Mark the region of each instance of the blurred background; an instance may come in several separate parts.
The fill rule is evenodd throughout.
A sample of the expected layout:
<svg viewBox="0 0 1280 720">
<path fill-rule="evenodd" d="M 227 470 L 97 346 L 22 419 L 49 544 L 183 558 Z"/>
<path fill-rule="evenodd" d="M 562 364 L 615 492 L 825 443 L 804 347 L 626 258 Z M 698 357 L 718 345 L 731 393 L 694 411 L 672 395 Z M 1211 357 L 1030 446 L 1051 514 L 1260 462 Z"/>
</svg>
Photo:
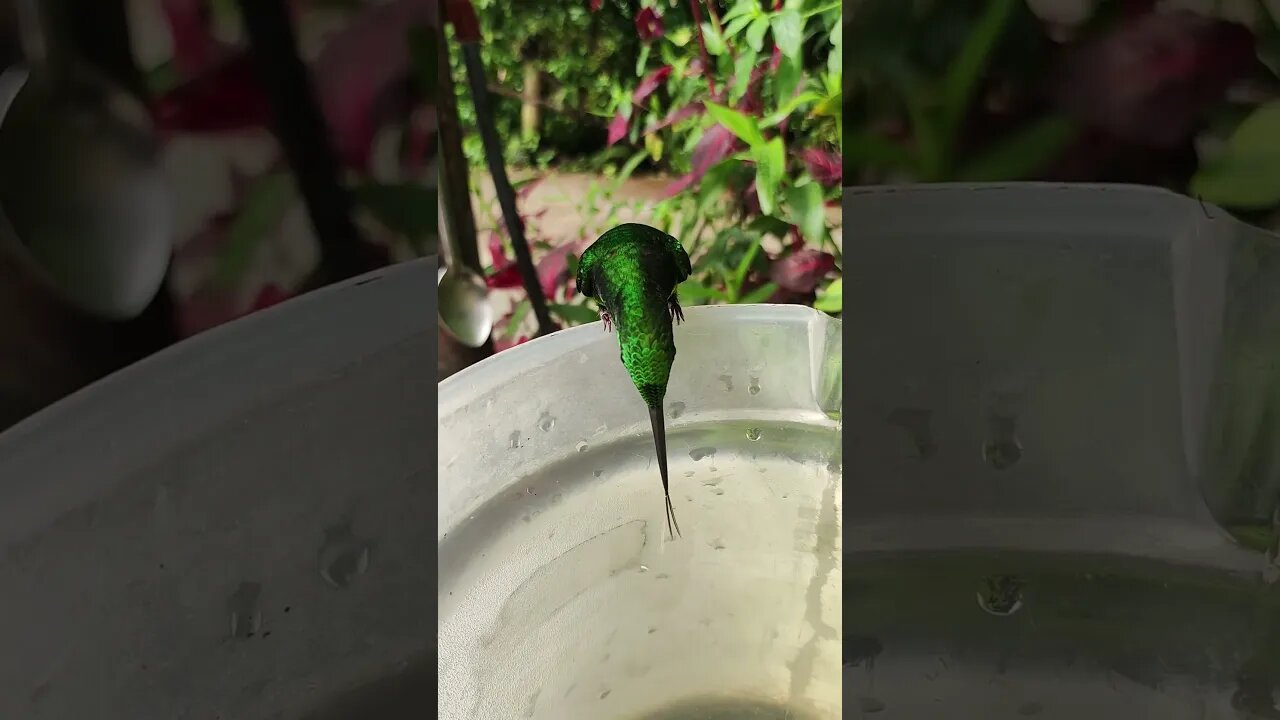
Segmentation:
<svg viewBox="0 0 1280 720">
<path fill-rule="evenodd" d="M 156 298 L 135 318 L 103 317 L 66 301 L 39 279 L 41 268 L 30 256 L 50 257 L 18 220 L 32 200 L 18 191 L 31 183 L 29 172 L 15 162 L 0 162 L 0 217 L 8 217 L 0 247 L 0 429 L 103 375 L 177 341 L 314 288 L 391 263 L 435 252 L 437 227 L 435 94 L 440 68 L 439 6 L 432 0 L 62 0 L 27 5 L 18 0 L 0 5 L 0 61 L 7 70 L 19 69 L 30 54 L 24 7 L 39 6 L 44 15 L 42 32 L 56 36 L 68 56 L 117 85 L 141 104 L 151 125 L 168 206 L 160 211 L 171 242 L 171 260 Z M 126 242 L 87 251 L 74 236 L 52 240 L 71 273 L 92 285 L 96 262 L 111 268 L 135 265 Z M 13 118 L 23 106 L 15 100 L 0 128 L 0 154 L 13 152 L 20 136 Z M 56 211 L 71 213 L 103 198 L 82 196 L 47 192 Z M 82 157 L 75 172 L 108 172 Z"/>
<path fill-rule="evenodd" d="M 627 220 L 650 224 L 679 237 L 692 256 L 695 274 L 679 288 L 682 304 L 796 302 L 839 313 L 842 45 L 840 0 L 490 0 L 472 0 L 501 158 L 514 188 L 519 220 L 530 247 L 539 289 L 555 328 L 595 321 L 598 313 L 574 289 L 576 257 L 606 229 Z M 511 234 L 496 198 L 455 24 L 447 21 L 450 75 L 440 108 L 444 184 L 468 192 L 441 191 L 465 253 L 485 279 L 495 320 L 490 344 L 478 349 L 461 348 L 442 335 L 440 376 L 536 336 L 540 326 L 517 264 Z"/>
<path fill-rule="evenodd" d="M 850 49 L 844 156 L 847 184 L 1026 180 L 1139 183 L 1160 186 L 1219 205 L 1248 221 L 1273 230 L 1280 228 L 1280 3 L 1273 0 L 851 0 L 846 5 Z"/>
</svg>

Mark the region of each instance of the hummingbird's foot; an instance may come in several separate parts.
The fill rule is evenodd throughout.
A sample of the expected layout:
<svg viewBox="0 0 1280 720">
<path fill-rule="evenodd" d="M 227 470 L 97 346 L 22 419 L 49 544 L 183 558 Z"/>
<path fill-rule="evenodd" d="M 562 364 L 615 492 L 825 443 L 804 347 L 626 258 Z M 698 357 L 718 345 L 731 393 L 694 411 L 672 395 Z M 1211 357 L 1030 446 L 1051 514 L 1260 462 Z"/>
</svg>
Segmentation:
<svg viewBox="0 0 1280 720">
<path fill-rule="evenodd" d="M 677 324 L 679 324 L 684 321 L 684 318 L 681 306 L 675 296 L 673 295 L 669 302 L 669 309 L 673 321 Z"/>
<path fill-rule="evenodd" d="M 603 324 L 605 331 L 610 332 L 612 324 L 612 319 L 608 311 L 602 309 L 599 313 L 600 320 Z"/>
</svg>

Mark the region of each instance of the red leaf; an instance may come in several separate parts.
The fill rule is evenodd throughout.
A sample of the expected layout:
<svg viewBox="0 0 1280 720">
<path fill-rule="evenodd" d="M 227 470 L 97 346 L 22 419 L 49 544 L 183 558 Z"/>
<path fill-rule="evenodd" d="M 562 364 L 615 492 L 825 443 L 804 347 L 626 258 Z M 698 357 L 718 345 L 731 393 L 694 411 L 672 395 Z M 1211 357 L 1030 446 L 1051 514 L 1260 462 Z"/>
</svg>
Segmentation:
<svg viewBox="0 0 1280 720">
<path fill-rule="evenodd" d="M 664 28 L 662 19 L 652 7 L 645 7 L 640 10 L 635 19 L 636 30 L 642 42 L 649 43 L 664 36 Z"/>
<path fill-rule="evenodd" d="M 676 194 L 699 181 L 710 168 L 733 153 L 741 144 L 729 130 L 718 124 L 705 131 L 694 148 L 691 159 L 691 172 L 665 188 L 664 193 L 668 196 Z"/>
<path fill-rule="evenodd" d="M 1185 141 L 1196 130 L 1206 109 L 1221 99 L 1229 85 L 1249 71 L 1256 62 L 1253 35 L 1243 26 L 1182 11 L 1145 14 L 1127 21 L 1096 41 L 1083 46 L 1067 56 L 1057 79 L 1055 91 L 1059 104 L 1076 117 L 1118 139 L 1148 147 L 1174 147 Z"/>
<path fill-rule="evenodd" d="M 374 137 L 384 124 L 392 121 L 407 104 L 411 66 L 405 28 L 417 25 L 429 25 L 435 14 L 431 3 L 418 0 L 396 0 L 363 9 L 327 42 L 316 59 L 311 73 L 336 149 L 349 167 L 366 169 Z"/>
<path fill-rule="evenodd" d="M 608 127 L 607 145 L 612 146 L 626 136 L 629 124 L 629 119 L 620 112 L 613 118 Z"/>
<path fill-rule="evenodd" d="M 556 289 L 567 285 L 570 278 L 568 259 L 574 245 L 570 244 L 554 248 L 541 258 L 536 265 L 537 273 L 544 296 L 549 299 L 554 298 Z"/>
<path fill-rule="evenodd" d="M 513 261 L 505 266 L 492 272 L 486 279 L 486 285 L 491 289 L 511 289 L 523 287 L 522 281 L 518 268 Z"/>
<path fill-rule="evenodd" d="M 671 112 L 661 120 L 645 129 L 644 134 L 650 134 L 693 116 L 704 112 L 704 105 L 700 102 L 695 102 L 677 109 Z"/>
<path fill-rule="evenodd" d="M 592 13 L 600 10 L 602 6 L 603 0 L 589 0 L 589 9 Z"/>
<path fill-rule="evenodd" d="M 839 186 L 842 180 L 842 159 L 839 154 L 816 148 L 806 148 L 797 153 L 811 176 L 821 184 L 828 187 L 834 187 Z"/>
<path fill-rule="evenodd" d="M 157 98 L 153 106 L 154 120 L 162 130 L 196 133 L 218 133 L 263 127 L 271 122 L 271 113 L 268 101 L 260 86 L 250 57 L 242 53 L 199 77 Z"/>
<path fill-rule="evenodd" d="M 814 291 L 819 281 L 836 266 L 834 257 L 826 252 L 806 248 L 790 254 L 774 262 L 770 270 L 771 279 L 783 290 L 795 293 L 809 293 Z"/>
<path fill-rule="evenodd" d="M 173 62 L 176 69 L 184 75 L 190 76 L 202 72 L 214 59 L 223 46 L 213 37 L 210 27 L 211 15 L 207 0 L 162 0 L 161 7 L 169 27 L 173 49 Z"/>
<path fill-rule="evenodd" d="M 670 75 L 672 71 L 672 67 L 668 65 L 664 66 L 653 71 L 644 77 L 634 91 L 631 99 L 633 104 L 639 105 L 653 93 Z"/>
</svg>

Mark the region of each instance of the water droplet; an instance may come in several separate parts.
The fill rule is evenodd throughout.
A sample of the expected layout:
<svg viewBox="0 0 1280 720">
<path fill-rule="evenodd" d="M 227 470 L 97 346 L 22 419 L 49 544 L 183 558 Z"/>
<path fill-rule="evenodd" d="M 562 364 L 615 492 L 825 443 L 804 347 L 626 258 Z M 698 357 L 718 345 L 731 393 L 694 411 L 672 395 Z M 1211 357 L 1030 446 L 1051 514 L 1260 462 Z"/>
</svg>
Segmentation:
<svg viewBox="0 0 1280 720">
<path fill-rule="evenodd" d="M 724 386 L 726 392 L 731 392 L 733 389 L 733 380 L 732 375 L 724 374 L 719 376 L 719 380 Z"/>
<path fill-rule="evenodd" d="M 346 588 L 359 576 L 367 572 L 370 560 L 370 546 L 368 542 L 354 536 L 347 526 L 339 526 L 326 530 L 326 539 L 318 554 L 319 573 L 324 581 L 336 588 Z"/>
<path fill-rule="evenodd" d="M 557 493 L 552 496 L 552 503 L 555 504 L 562 502 L 563 498 L 562 493 Z"/>
<path fill-rule="evenodd" d="M 575 445 L 577 452 L 581 453 L 586 452 L 589 446 L 585 441 L 580 441 Z"/>
<path fill-rule="evenodd" d="M 599 694 L 599 699 L 604 700 L 610 695 L 611 691 L 610 689 L 606 689 Z"/>
<path fill-rule="evenodd" d="M 669 417 L 674 420 L 680 417 L 685 412 L 687 405 L 683 402 L 676 401 L 671 404 L 669 412 Z"/>
<path fill-rule="evenodd" d="M 655 576 L 656 579 L 660 580 L 664 580 L 669 578 L 669 574 L 665 573 L 660 573 Z"/>
<path fill-rule="evenodd" d="M 689 477 L 693 477 L 695 473 L 695 472 L 691 470 L 689 471 L 685 471 L 684 473 L 684 477 L 688 478 Z"/>
<path fill-rule="evenodd" d="M 513 431 L 509 436 L 509 440 L 508 445 L 509 449 L 519 449 L 520 445 L 520 435 L 519 431 Z"/>
<path fill-rule="evenodd" d="M 581 353 L 577 356 L 577 360 L 579 364 L 586 364 L 589 359 L 587 353 Z"/>
<path fill-rule="evenodd" d="M 748 390 L 749 394 L 754 395 L 758 395 L 761 389 L 758 377 L 751 377 L 749 381 Z"/>
<path fill-rule="evenodd" d="M 709 447 L 700 447 L 692 449 L 689 454 L 694 461 L 699 461 L 708 457 L 713 457 L 716 453 L 716 448 L 707 446 Z"/>
<path fill-rule="evenodd" d="M 644 573 L 646 573 L 648 570 L 647 566 L 643 564 L 639 566 L 639 572 Z"/>
<path fill-rule="evenodd" d="M 543 432 L 548 432 L 554 428 L 555 422 L 555 418 L 548 413 L 544 412 L 540 417 L 538 422 L 538 426 Z"/>
<path fill-rule="evenodd" d="M 594 477 L 598 478 L 602 476 L 603 472 L 601 469 L 595 469 L 592 473 Z"/>
<path fill-rule="evenodd" d="M 747 439 L 751 441 L 758 441 L 761 437 L 761 432 L 759 428 L 751 428 L 747 430 L 746 435 Z"/>
<path fill-rule="evenodd" d="M 712 547 L 716 550 L 722 550 L 726 549 L 726 546 L 721 538 L 716 538 L 712 543 Z"/>
<path fill-rule="evenodd" d="M 1000 440 L 992 440 L 985 443 L 982 449 L 983 459 L 988 465 L 997 470 L 1004 470 L 1016 464 L 1022 456 L 1022 446 L 1014 437 Z"/>
<path fill-rule="evenodd" d="M 1022 582 L 1018 577 L 1010 575 L 993 575 L 983 579 L 982 584 L 976 595 L 978 604 L 981 609 L 989 614 L 996 616 L 1010 616 L 1017 612 L 1022 606 Z"/>
<path fill-rule="evenodd" d="M 713 487 L 711 490 L 712 493 L 718 496 L 724 495 L 725 491 L 721 488 L 717 487 Z"/>
</svg>

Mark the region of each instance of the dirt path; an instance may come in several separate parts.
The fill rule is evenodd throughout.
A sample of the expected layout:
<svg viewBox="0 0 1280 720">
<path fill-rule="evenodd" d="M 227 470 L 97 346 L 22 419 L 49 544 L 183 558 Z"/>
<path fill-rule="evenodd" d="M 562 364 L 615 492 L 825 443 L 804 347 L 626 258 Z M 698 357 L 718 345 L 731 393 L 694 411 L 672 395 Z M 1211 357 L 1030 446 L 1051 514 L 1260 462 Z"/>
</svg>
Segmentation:
<svg viewBox="0 0 1280 720">
<path fill-rule="evenodd" d="M 593 184 L 609 181 L 603 176 L 593 174 L 550 172 L 521 201 L 522 211 L 528 216 L 537 218 L 530 223 L 529 234 L 531 240 L 543 240 L 554 246 L 584 238 L 594 238 L 608 228 L 603 210 L 593 217 L 585 217 L 583 204 Z M 673 180 L 669 177 L 650 175 L 629 178 L 615 195 L 615 202 L 626 202 L 639 207 L 620 207 L 619 214 L 621 221 L 646 222 L 652 215 L 647 207 L 663 199 L 665 187 Z M 489 175 L 473 175 L 477 197 L 473 205 L 481 238 L 481 261 L 490 262 L 485 237 L 502 221 Z M 842 247 L 841 211 L 837 208 L 827 208 L 828 219 L 835 225 L 833 236 L 838 247 Z M 513 173 L 513 182 L 532 176 L 529 172 Z M 597 204 L 605 205 L 603 198 Z"/>
</svg>

